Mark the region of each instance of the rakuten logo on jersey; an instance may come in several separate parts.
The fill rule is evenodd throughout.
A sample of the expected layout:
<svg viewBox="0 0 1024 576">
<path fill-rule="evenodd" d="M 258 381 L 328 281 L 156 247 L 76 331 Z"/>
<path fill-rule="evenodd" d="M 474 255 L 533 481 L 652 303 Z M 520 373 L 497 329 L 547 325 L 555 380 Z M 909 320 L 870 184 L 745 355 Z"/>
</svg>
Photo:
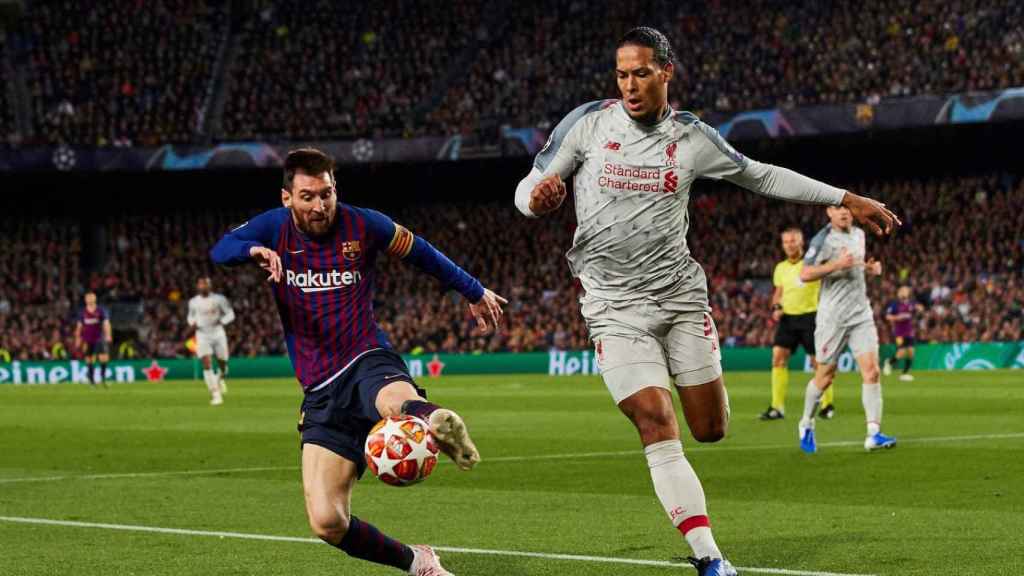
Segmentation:
<svg viewBox="0 0 1024 576">
<path fill-rule="evenodd" d="M 598 178 L 598 185 L 602 188 L 620 191 L 666 193 L 674 193 L 678 188 L 679 183 L 678 176 L 674 170 L 668 169 L 627 166 L 606 162 L 601 173 Z"/>
<path fill-rule="evenodd" d="M 357 271 L 340 271 L 336 270 L 321 272 L 316 272 L 309 270 L 297 273 L 291 270 L 285 270 L 286 286 L 300 288 L 303 292 L 308 293 L 334 290 L 353 285 L 362 280 L 361 272 Z"/>
</svg>

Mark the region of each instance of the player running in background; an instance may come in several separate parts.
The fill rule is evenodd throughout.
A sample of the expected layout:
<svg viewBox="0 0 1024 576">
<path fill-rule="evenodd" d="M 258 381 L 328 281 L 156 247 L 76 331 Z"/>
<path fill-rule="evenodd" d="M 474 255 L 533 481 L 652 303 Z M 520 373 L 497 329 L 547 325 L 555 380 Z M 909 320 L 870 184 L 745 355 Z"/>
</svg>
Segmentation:
<svg viewBox="0 0 1024 576">
<path fill-rule="evenodd" d="M 885 318 L 890 324 L 896 347 L 895 355 L 887 358 L 883 364 L 883 371 L 885 375 L 891 375 L 893 359 L 903 360 L 902 374 L 898 377 L 902 381 L 913 381 L 913 376 L 910 372 L 914 357 L 914 347 L 915 343 L 914 332 L 914 313 L 924 308 L 912 299 L 912 292 L 910 286 L 901 286 L 897 293 L 897 300 L 890 303 L 885 310 Z"/>
<path fill-rule="evenodd" d="M 405 365 L 375 321 L 373 310 L 375 262 L 383 254 L 408 262 L 465 297 L 482 333 L 497 327 L 505 300 L 487 289 L 427 242 L 379 212 L 349 205 L 337 200 L 333 158 L 317 149 L 293 149 L 285 159 L 282 207 L 263 213 L 225 235 L 211 251 L 214 262 L 231 265 L 254 261 L 269 272 L 289 355 L 304 393 L 300 419 L 303 481 L 307 515 L 311 528 L 321 539 L 354 557 L 397 568 L 419 576 L 448 576 L 433 550 L 426 546 L 406 546 L 350 513 L 351 492 L 366 468 L 364 445 L 368 432 L 381 418 L 409 413 L 427 421 L 440 448 L 463 469 L 470 469 L 481 459 L 460 416 L 425 400 L 426 392 L 416 386 Z"/>
<path fill-rule="evenodd" d="M 559 209 L 567 193 L 563 180 L 573 175 L 577 226 L 568 258 L 570 268 L 585 290 L 581 305 L 602 371 L 602 377 L 620 411 L 635 424 L 647 459 L 654 489 L 669 518 L 691 546 L 698 576 L 735 575 L 735 571 L 722 555 L 711 533 L 702 485 L 684 455 L 671 392 L 675 384 L 690 431 L 699 442 L 716 442 L 725 436 L 729 413 L 727 394 L 723 384 L 718 336 L 710 314 L 705 273 L 687 248 L 689 190 L 695 178 L 725 179 L 775 199 L 848 206 L 877 232 L 890 230 L 897 218 L 880 203 L 822 183 L 783 168 L 752 161 L 733 149 L 715 130 L 690 113 L 670 109 L 667 94 L 675 69 L 671 46 L 664 34 L 645 26 L 626 33 L 616 49 L 616 73 L 621 99 L 590 102 L 569 113 L 555 128 L 528 175 L 517 186 L 514 202 L 522 213 L 533 218 Z"/>
<path fill-rule="evenodd" d="M 198 294 L 189 300 L 187 323 L 196 331 L 196 354 L 202 362 L 204 380 L 211 395 L 210 405 L 221 405 L 227 392 L 226 376 L 228 368 L 229 348 L 226 333 L 224 327 L 235 319 L 235 314 L 228 300 L 222 294 L 211 292 L 211 282 L 209 277 L 204 276 L 197 279 L 196 287 Z M 210 356 L 216 356 L 219 371 L 215 374 Z"/>
<path fill-rule="evenodd" d="M 815 377 L 807 384 L 803 416 L 798 425 L 801 450 L 810 453 L 816 452 L 817 448 L 814 430 L 815 412 L 824 390 L 831 386 L 837 367 L 838 358 L 848 345 L 856 360 L 863 378 L 862 400 L 867 422 L 867 434 L 864 444 L 865 450 L 894 447 L 896 439 L 881 433 L 882 399 L 878 352 L 878 336 L 871 305 L 868 299 L 865 274 L 879 276 L 882 272 L 882 263 L 874 259 L 866 259 L 866 239 L 862 229 L 854 225 L 851 211 L 843 206 L 830 206 L 827 210 L 830 223 L 812 238 L 800 276 L 804 282 L 822 280 L 815 335 L 818 362 Z"/>
<path fill-rule="evenodd" d="M 786 396 L 789 380 L 788 360 L 798 346 L 802 346 L 814 365 L 814 341 L 815 319 L 821 281 L 803 282 L 800 278 L 800 272 L 803 267 L 804 240 L 802 231 L 796 227 L 786 229 L 781 236 L 782 248 L 787 258 L 776 265 L 773 276 L 774 291 L 772 299 L 773 317 L 777 324 L 772 351 L 771 388 L 772 397 L 770 407 L 759 417 L 763 420 L 776 420 L 784 418 Z M 824 418 L 830 418 L 834 415 L 833 394 L 834 387 L 829 387 L 822 398 L 819 415 Z"/>
<path fill-rule="evenodd" d="M 95 386 L 97 378 L 95 371 L 97 360 L 99 364 L 99 381 L 105 387 L 110 387 L 105 378 L 112 339 L 112 330 L 108 312 L 104 308 L 97 306 L 97 298 L 94 292 L 90 291 L 85 294 L 84 299 L 85 306 L 81 309 L 77 317 L 74 335 L 74 349 L 83 353 L 87 367 L 90 385 Z"/>
</svg>

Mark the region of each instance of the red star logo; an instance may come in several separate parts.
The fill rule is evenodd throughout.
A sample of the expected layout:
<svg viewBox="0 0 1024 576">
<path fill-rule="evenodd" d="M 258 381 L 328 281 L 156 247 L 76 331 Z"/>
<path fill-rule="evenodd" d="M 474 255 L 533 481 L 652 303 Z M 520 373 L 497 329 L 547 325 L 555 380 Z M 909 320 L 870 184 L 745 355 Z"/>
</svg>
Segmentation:
<svg viewBox="0 0 1024 576">
<path fill-rule="evenodd" d="M 430 377 L 436 377 L 440 376 L 445 365 L 444 363 L 440 361 L 439 357 L 436 353 L 433 358 L 427 365 L 428 370 Z"/>
<path fill-rule="evenodd" d="M 142 370 L 148 381 L 162 381 L 169 369 L 160 366 L 155 359 L 151 362 L 150 366 Z"/>
</svg>

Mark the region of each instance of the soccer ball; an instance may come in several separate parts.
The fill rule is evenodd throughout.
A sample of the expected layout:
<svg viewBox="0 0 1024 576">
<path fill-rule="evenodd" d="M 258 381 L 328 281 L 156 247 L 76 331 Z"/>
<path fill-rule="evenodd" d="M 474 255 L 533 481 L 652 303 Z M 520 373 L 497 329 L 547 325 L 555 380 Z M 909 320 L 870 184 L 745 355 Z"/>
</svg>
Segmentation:
<svg viewBox="0 0 1024 576">
<path fill-rule="evenodd" d="M 379 479 L 392 486 L 407 486 L 418 483 L 430 475 L 437 463 L 438 447 L 425 421 L 415 416 L 403 415 L 383 419 L 372 428 L 366 439 L 364 454 L 368 466 Z"/>
</svg>

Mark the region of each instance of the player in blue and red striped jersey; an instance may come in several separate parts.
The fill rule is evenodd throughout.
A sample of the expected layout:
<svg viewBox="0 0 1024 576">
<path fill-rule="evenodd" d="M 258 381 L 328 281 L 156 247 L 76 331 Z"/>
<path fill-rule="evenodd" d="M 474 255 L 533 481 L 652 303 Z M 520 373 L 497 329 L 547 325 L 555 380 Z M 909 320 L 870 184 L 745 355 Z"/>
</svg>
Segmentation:
<svg viewBox="0 0 1024 576">
<path fill-rule="evenodd" d="M 85 358 L 90 385 L 95 387 L 97 378 L 95 371 L 97 361 L 100 365 L 98 377 L 100 383 L 105 387 L 109 387 L 105 379 L 105 375 L 109 359 L 110 344 L 112 340 L 112 331 L 108 313 L 105 309 L 97 305 L 97 298 L 95 293 L 91 291 L 84 295 L 85 306 L 79 311 L 76 320 L 73 349 L 77 352 L 82 352 Z"/>
<path fill-rule="evenodd" d="M 306 509 L 311 528 L 323 540 L 354 557 L 398 568 L 420 576 L 442 576 L 451 574 L 442 568 L 434 551 L 426 546 L 407 546 L 381 533 L 378 529 L 350 514 L 350 496 L 356 481 L 366 469 L 362 446 L 371 427 L 383 417 L 409 413 L 427 421 L 441 449 L 462 469 L 470 469 L 481 459 L 460 416 L 427 401 L 425 392 L 416 385 L 375 320 L 372 306 L 376 259 L 381 253 L 407 261 L 464 295 L 482 333 L 498 326 L 506 300 L 489 290 L 428 243 L 380 212 L 339 202 L 331 157 L 317 149 L 307 148 L 290 151 L 285 162 L 282 207 L 263 213 L 225 235 L 210 252 L 215 262 L 229 265 L 255 261 L 268 272 L 292 363 L 305 394 L 299 424 Z"/>
<path fill-rule="evenodd" d="M 890 376 L 894 360 L 903 360 L 902 374 L 898 378 L 902 381 L 913 381 L 913 376 L 909 373 L 913 362 L 915 340 L 914 313 L 924 308 L 913 300 L 910 286 L 901 286 L 897 293 L 897 300 L 889 303 L 885 310 L 885 318 L 890 324 L 896 347 L 894 355 L 886 358 L 883 364 L 883 373 Z"/>
</svg>

